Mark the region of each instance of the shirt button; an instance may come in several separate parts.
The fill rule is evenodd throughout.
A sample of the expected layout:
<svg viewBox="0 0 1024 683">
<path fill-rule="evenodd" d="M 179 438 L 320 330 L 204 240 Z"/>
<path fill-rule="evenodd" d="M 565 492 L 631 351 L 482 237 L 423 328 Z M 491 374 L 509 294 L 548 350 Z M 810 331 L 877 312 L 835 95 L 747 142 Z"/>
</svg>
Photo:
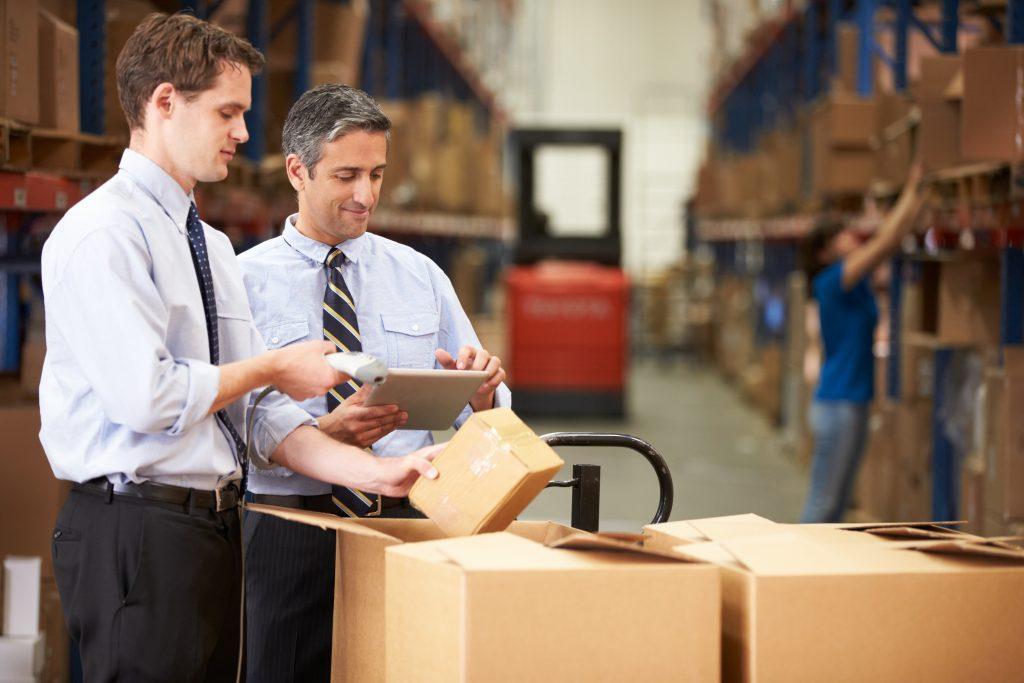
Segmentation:
<svg viewBox="0 0 1024 683">
<path fill-rule="evenodd" d="M 270 341 L 271 341 L 272 344 L 276 344 L 279 343 L 279 338 L 277 337 L 272 337 Z"/>
<path fill-rule="evenodd" d="M 414 324 L 411 329 L 414 331 L 419 331 L 420 327 L 418 324 Z"/>
</svg>

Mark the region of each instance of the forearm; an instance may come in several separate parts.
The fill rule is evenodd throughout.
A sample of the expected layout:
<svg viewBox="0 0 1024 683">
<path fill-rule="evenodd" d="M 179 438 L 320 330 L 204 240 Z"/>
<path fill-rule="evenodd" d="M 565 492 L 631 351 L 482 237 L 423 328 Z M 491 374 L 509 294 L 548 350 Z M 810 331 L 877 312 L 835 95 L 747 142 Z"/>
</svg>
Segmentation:
<svg viewBox="0 0 1024 683">
<path fill-rule="evenodd" d="M 273 353 L 268 352 L 245 360 L 230 363 L 220 366 L 220 379 L 217 396 L 210 410 L 211 415 L 235 401 L 258 388 L 272 384 L 275 373 Z"/>
<path fill-rule="evenodd" d="M 329 482 L 369 492 L 378 492 L 380 485 L 378 474 L 379 464 L 373 456 L 358 448 L 338 442 L 312 426 L 301 426 L 293 431 L 283 440 L 271 456 L 272 462 L 316 480 Z"/>
</svg>

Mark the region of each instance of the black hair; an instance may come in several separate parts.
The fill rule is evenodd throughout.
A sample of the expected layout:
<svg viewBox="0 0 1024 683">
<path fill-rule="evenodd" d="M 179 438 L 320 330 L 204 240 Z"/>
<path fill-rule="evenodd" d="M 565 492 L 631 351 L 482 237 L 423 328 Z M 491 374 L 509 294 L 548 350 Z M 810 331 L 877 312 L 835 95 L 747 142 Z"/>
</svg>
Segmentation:
<svg viewBox="0 0 1024 683">
<path fill-rule="evenodd" d="M 829 245 L 832 240 L 846 229 L 846 224 L 834 216 L 824 216 L 817 219 L 813 227 L 807 235 L 801 240 L 800 253 L 801 266 L 807 277 L 809 282 L 829 265 L 822 257 L 822 253 Z"/>
</svg>

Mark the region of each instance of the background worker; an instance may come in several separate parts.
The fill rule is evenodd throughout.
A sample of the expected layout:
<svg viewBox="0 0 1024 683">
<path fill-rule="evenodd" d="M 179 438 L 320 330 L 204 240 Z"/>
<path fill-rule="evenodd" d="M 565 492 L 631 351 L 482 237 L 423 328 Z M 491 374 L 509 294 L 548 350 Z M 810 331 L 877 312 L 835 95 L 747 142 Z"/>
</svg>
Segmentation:
<svg viewBox="0 0 1024 683">
<path fill-rule="evenodd" d="M 921 168 L 915 164 L 897 201 L 873 236 L 864 243 L 858 233 L 838 219 L 820 220 L 802 246 L 811 292 L 818 305 L 824 357 L 818 384 L 810 409 L 810 424 L 814 442 L 809 491 L 800 521 L 806 523 L 840 522 L 847 506 L 866 443 L 870 403 L 874 394 L 874 338 L 878 317 L 877 305 L 869 280 L 874 269 L 898 249 L 904 236 L 912 230 L 927 195 L 921 189 Z"/>
</svg>

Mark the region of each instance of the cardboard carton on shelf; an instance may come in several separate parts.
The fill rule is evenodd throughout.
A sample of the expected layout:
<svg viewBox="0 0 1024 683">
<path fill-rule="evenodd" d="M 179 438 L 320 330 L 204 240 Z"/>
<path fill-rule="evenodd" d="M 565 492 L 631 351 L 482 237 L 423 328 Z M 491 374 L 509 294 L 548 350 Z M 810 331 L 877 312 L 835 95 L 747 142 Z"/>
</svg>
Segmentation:
<svg viewBox="0 0 1024 683">
<path fill-rule="evenodd" d="M 927 172 L 955 166 L 961 163 L 960 145 L 961 105 L 959 99 L 950 99 L 947 94 L 950 84 L 962 69 L 962 59 L 960 55 L 940 55 L 921 58 L 921 76 L 914 93 L 921 117 L 918 131 L 917 148 L 921 161 Z"/>
<path fill-rule="evenodd" d="M 561 680 L 665 680 L 696 681 L 717 680 L 719 661 L 719 579 L 716 568 L 701 564 L 682 563 L 636 544 L 626 544 L 588 535 L 571 535 L 544 545 L 505 532 L 388 548 L 386 564 L 387 678 L 394 681 Z"/>
<path fill-rule="evenodd" d="M 39 20 L 39 125 L 67 132 L 79 132 L 79 74 L 78 31 L 49 12 L 40 9 Z"/>
<path fill-rule="evenodd" d="M 440 476 L 435 481 L 422 478 L 413 485 L 409 495 L 411 503 L 434 521 L 452 537 L 504 530 L 546 486 L 552 477 L 564 464 L 560 457 L 508 408 L 499 408 L 475 413 L 458 431 L 445 449 L 433 462 Z"/>
<path fill-rule="evenodd" d="M 722 681 L 804 681 L 925 680 L 933 681 L 1012 680 L 1020 673 L 1016 645 L 1024 635 L 1024 551 L 1009 544 L 943 529 L 930 524 L 846 525 L 783 525 L 750 514 L 733 517 L 675 522 L 645 527 L 654 547 L 671 547 L 688 557 L 718 564 L 722 573 Z M 964 624 L 981 624 L 985 627 L 965 629 Z"/>
<path fill-rule="evenodd" d="M 40 84 L 39 61 L 40 57 L 38 3 L 32 0 L 6 0 L 0 3 L 0 20 L 2 27 L 0 62 L 0 117 L 14 119 L 29 124 L 37 124 L 39 119 L 39 90 Z"/>
<path fill-rule="evenodd" d="M 963 55 L 963 98 L 961 112 L 961 155 L 965 161 L 998 161 L 1019 162 L 1024 160 L 1024 103 L 1019 93 L 1021 81 L 1024 77 L 1024 46 L 1005 45 L 996 47 L 977 47 L 966 50 Z"/>
</svg>

